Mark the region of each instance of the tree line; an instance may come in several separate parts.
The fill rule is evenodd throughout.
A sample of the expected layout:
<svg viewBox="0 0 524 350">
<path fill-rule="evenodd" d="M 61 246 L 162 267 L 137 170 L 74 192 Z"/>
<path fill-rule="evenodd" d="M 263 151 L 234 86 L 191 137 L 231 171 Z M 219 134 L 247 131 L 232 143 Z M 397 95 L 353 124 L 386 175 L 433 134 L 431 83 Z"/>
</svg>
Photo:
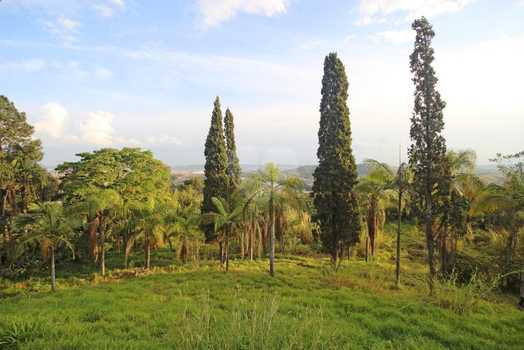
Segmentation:
<svg viewBox="0 0 524 350">
<path fill-rule="evenodd" d="M 519 239 L 524 221 L 524 152 L 508 155 L 497 154 L 495 160 L 504 178 L 503 182 L 486 184 L 475 174 L 475 155 L 473 151 L 448 151 L 443 133 L 445 104 L 437 88 L 432 41 L 435 34 L 429 22 L 423 17 L 414 21 L 412 28 L 416 33 L 413 53 L 409 57 L 414 89 L 414 105 L 411 118 L 409 160 L 395 168 L 373 159 L 365 160 L 370 172 L 359 178 L 353 153 L 348 94 L 349 84 L 344 65 L 335 52 L 326 56 L 322 82 L 318 139 L 318 165 L 314 171 L 312 191 L 307 191 L 301 178 L 283 175 L 274 163 L 257 172 L 242 174 L 236 145 L 233 112 L 228 108 L 223 116 L 219 97 L 214 102 L 209 131 L 204 146 L 205 165 L 203 179 L 196 177 L 176 186 L 169 168 L 147 151 L 136 148 L 111 149 L 107 148 L 78 154 L 78 161 L 61 163 L 52 174 L 39 164 L 43 156 L 41 142 L 33 138 L 33 127 L 27 123 L 25 114 L 4 96 L 0 96 L 0 264 L 0 273 L 7 277 L 27 276 L 45 264 L 49 266 L 52 288 L 56 289 L 55 274 L 56 261 L 72 260 L 79 264 L 96 263 L 102 276 L 106 274 L 106 253 L 122 256 L 122 268 L 138 265 L 150 270 L 152 250 L 166 247 L 182 263 L 216 258 L 227 273 L 231 257 L 252 260 L 268 257 L 270 276 L 276 273 L 275 256 L 286 252 L 327 253 L 335 270 L 341 265 L 344 256 L 354 256 L 361 247 L 366 261 L 374 259 L 378 251 L 377 241 L 387 222 L 396 225 L 396 283 L 400 283 L 400 252 L 403 222 L 415 225 L 424 233 L 429 289 L 433 291 L 435 278 L 446 278 L 459 271 L 464 278 L 472 273 L 459 247 L 465 241 L 471 241 L 493 260 L 483 266 L 488 273 L 502 275 L 501 285 L 514 289 L 520 282 L 518 272 L 522 270 L 524 251 Z M 135 262 L 138 255 L 142 255 L 142 263 Z"/>
</svg>

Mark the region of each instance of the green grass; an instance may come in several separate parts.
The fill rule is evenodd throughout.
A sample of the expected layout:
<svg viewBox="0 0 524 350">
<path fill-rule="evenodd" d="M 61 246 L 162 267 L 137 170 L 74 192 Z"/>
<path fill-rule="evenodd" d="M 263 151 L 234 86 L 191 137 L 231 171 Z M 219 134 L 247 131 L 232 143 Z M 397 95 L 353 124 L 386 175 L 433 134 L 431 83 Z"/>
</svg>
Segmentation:
<svg viewBox="0 0 524 350">
<path fill-rule="evenodd" d="M 524 342 L 524 314 L 504 298 L 495 296 L 480 300 L 456 286 L 442 285 L 435 297 L 428 297 L 424 288 L 423 265 L 411 264 L 403 270 L 403 286 L 399 289 L 394 287 L 392 265 L 388 262 L 364 263 L 360 261 L 347 262 L 337 274 L 332 273 L 324 260 L 295 257 L 277 259 L 277 277 L 271 278 L 266 274 L 267 262 L 232 262 L 231 271 L 225 275 L 213 262 L 199 267 L 164 266 L 153 274 L 131 278 L 132 270 L 115 272 L 105 282 L 99 277 L 87 279 L 77 284 L 68 284 L 62 279 L 58 293 L 42 292 L 21 294 L 0 300 L 0 348 L 13 349 L 318 349 L 522 349 Z"/>
</svg>

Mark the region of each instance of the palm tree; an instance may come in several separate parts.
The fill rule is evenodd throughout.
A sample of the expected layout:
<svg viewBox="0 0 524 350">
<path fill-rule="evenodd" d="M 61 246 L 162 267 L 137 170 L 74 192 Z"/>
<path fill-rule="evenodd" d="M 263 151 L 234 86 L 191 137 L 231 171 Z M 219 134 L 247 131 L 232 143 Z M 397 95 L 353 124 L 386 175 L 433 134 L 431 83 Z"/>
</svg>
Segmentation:
<svg viewBox="0 0 524 350">
<path fill-rule="evenodd" d="M 129 257 L 134 246 L 135 241 L 140 233 L 139 219 L 136 214 L 141 206 L 142 203 L 134 200 L 126 200 L 118 208 L 117 220 L 116 223 L 115 228 L 121 237 L 123 243 L 124 257 L 124 267 L 129 268 Z"/>
<path fill-rule="evenodd" d="M 464 236 L 468 229 L 468 214 L 470 203 L 479 192 L 482 187 L 480 179 L 474 174 L 475 168 L 476 155 L 474 151 L 470 150 L 463 151 L 448 151 L 444 160 L 444 167 L 446 176 L 443 178 L 442 191 L 442 202 L 440 206 L 442 215 L 439 231 L 441 262 L 441 271 L 444 273 L 449 273 L 454 265 L 456 250 L 456 242 Z M 451 255 L 448 246 L 451 242 Z"/>
<path fill-rule="evenodd" d="M 408 188 L 409 183 L 408 172 L 408 165 L 405 163 L 400 163 L 394 182 L 398 194 L 397 201 L 397 208 L 398 212 L 397 225 L 396 250 L 396 286 L 398 287 L 400 284 L 400 248 L 401 234 L 402 212 L 402 204 L 403 200 L 405 200 L 404 196 Z"/>
<path fill-rule="evenodd" d="M 59 246 L 63 245 L 70 249 L 74 257 L 74 249 L 70 239 L 73 229 L 74 223 L 69 216 L 65 213 L 64 208 L 61 202 L 46 202 L 30 205 L 28 212 L 17 217 L 15 221 L 15 226 L 31 233 L 22 243 L 24 245 L 30 242 L 45 240 L 49 246 L 50 254 L 50 259 L 51 287 L 52 291 L 56 291 L 55 257 L 55 253 Z"/>
<path fill-rule="evenodd" d="M 236 225 L 240 222 L 242 213 L 244 208 L 244 202 L 227 201 L 213 196 L 212 201 L 216 209 L 215 213 L 211 213 L 214 224 L 214 228 L 216 232 L 223 230 L 225 241 L 225 270 L 227 273 L 229 266 L 229 243 L 230 235 Z"/>
<path fill-rule="evenodd" d="M 516 248 L 518 232 L 524 224 L 524 178 L 520 178 L 516 176 L 508 177 L 504 185 L 489 184 L 472 205 L 472 211 L 474 214 L 485 213 L 491 213 L 495 214 L 500 218 L 502 225 L 509 233 L 507 244 L 505 262 L 505 268 L 507 273 L 511 269 L 513 261 L 513 256 Z"/>
<path fill-rule="evenodd" d="M 150 198 L 150 199 L 137 208 L 136 213 L 139 225 L 144 236 L 144 262 L 145 268 L 149 270 L 151 266 L 151 245 L 154 233 L 163 225 L 166 216 L 168 212 L 168 204 L 157 199 Z"/>
<path fill-rule="evenodd" d="M 116 223 L 119 213 L 119 209 L 123 204 L 121 196 L 115 191 L 111 189 L 103 189 L 92 192 L 79 206 L 75 207 L 75 211 L 86 214 L 87 216 L 87 224 L 90 235 L 90 251 L 95 253 L 96 261 L 100 261 L 101 273 L 104 277 L 106 272 L 105 259 L 105 252 L 106 238 L 111 232 Z"/>
<path fill-rule="evenodd" d="M 181 207 L 166 216 L 165 225 L 166 235 L 170 246 L 172 239 L 176 239 L 179 243 L 178 256 L 184 263 L 186 262 L 189 249 L 189 241 L 201 241 L 205 239 L 203 233 L 200 229 L 200 215 L 198 207 L 186 206 L 188 207 Z"/>
<path fill-rule="evenodd" d="M 368 175 L 359 180 L 356 189 L 361 195 L 363 199 L 362 203 L 366 203 L 366 220 L 368 231 L 368 236 L 366 239 L 366 261 L 368 256 L 368 237 L 372 258 L 375 254 L 376 248 L 376 239 L 381 228 L 385 220 L 385 209 L 391 199 L 392 199 L 395 175 L 392 169 L 386 164 L 370 159 L 364 161 L 370 168 Z"/>
<path fill-rule="evenodd" d="M 265 166 L 264 170 L 259 172 L 257 175 L 252 177 L 248 182 L 252 182 L 253 186 L 253 192 L 249 197 L 248 206 L 252 198 L 258 197 L 267 203 L 268 218 L 267 225 L 269 229 L 269 272 L 272 277 L 275 273 L 274 264 L 275 266 L 275 243 L 276 219 L 277 215 L 283 215 L 285 207 L 303 207 L 304 203 L 302 193 L 303 183 L 299 179 L 292 177 L 285 179 L 281 178 L 279 169 L 274 163 L 270 163 Z"/>
</svg>

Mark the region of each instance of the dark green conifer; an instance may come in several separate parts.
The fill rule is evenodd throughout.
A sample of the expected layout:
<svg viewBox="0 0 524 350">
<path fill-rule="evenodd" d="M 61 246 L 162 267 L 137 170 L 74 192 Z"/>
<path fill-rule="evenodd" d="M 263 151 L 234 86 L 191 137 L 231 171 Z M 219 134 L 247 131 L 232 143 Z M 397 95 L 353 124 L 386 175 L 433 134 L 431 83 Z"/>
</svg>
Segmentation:
<svg viewBox="0 0 524 350">
<path fill-rule="evenodd" d="M 434 260 L 434 242 L 433 225 L 436 214 L 436 204 L 438 193 L 438 186 L 444 176 L 443 167 L 446 151 L 445 140 L 442 133 L 444 127 L 443 114 L 445 103 L 436 89 L 437 79 L 432 65 L 434 58 L 434 51 L 430 44 L 435 34 L 429 22 L 423 17 L 414 21 L 412 27 L 416 32 L 414 50 L 410 57 L 410 65 L 415 87 L 414 98 L 414 108 L 411 123 L 410 135 L 412 143 L 409 149 L 409 161 L 414 173 L 414 187 L 421 216 L 424 223 L 428 255 L 429 275 L 429 285 L 431 292 L 433 288 L 433 280 L 436 272 Z"/>
<path fill-rule="evenodd" d="M 241 170 L 237 154 L 235 138 L 234 129 L 234 119 L 233 115 L 229 109 L 227 109 L 225 115 L 224 123 L 225 129 L 225 135 L 227 151 L 227 158 L 228 164 L 227 173 L 229 180 L 229 192 L 233 193 L 240 183 L 240 178 Z"/>
<path fill-rule="evenodd" d="M 331 53 L 325 58 L 322 85 L 320 111 L 319 145 L 317 153 L 319 163 L 314 173 L 313 198 L 316 210 L 315 219 L 320 224 L 320 237 L 323 244 L 329 251 L 334 265 L 338 266 L 339 259 L 344 247 L 355 245 L 359 240 L 360 230 L 359 210 L 354 188 L 357 182 L 357 170 L 351 144 L 352 140 L 349 116 L 349 109 L 347 105 L 348 91 L 348 83 L 344 65 L 335 53 Z"/>
<path fill-rule="evenodd" d="M 215 207 L 212 201 L 212 197 L 222 198 L 226 198 L 228 190 L 227 163 L 227 156 L 223 125 L 223 121 L 219 97 L 217 97 L 214 103 L 214 108 L 212 113 L 211 124 L 205 145 L 205 157 L 206 159 L 204 171 L 204 185 L 203 194 L 202 213 L 210 213 L 215 211 Z M 212 223 L 203 226 L 207 240 L 210 241 L 215 238 L 215 234 Z"/>
</svg>

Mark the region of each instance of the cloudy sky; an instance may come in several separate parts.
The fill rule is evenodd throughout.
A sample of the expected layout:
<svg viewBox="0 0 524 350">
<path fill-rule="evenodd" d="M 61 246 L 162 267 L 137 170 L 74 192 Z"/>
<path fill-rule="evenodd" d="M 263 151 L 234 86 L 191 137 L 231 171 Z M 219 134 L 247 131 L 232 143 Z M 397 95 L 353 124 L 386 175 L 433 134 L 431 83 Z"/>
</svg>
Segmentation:
<svg viewBox="0 0 524 350">
<path fill-rule="evenodd" d="M 214 97 L 219 94 L 224 108 L 230 107 L 235 115 L 239 154 L 242 163 L 312 164 L 316 162 L 318 111 L 323 60 L 328 52 L 337 51 L 345 64 L 350 81 L 349 102 L 356 160 L 374 158 L 392 163 L 397 161 L 399 144 L 404 150 L 409 144 L 409 122 L 412 106 L 412 89 L 408 61 L 413 39 L 409 21 L 422 14 L 431 19 L 437 35 L 434 41 L 439 88 L 447 104 L 445 114 L 447 146 L 456 149 L 474 148 L 482 165 L 497 152 L 514 153 L 523 149 L 524 123 L 524 0 L 161 0 L 2 0 L 0 6 L 0 93 L 10 98 L 20 110 L 26 111 L 44 145 L 46 165 L 52 166 L 64 160 L 73 160 L 75 153 L 105 147 L 137 146 L 153 150 L 156 156 L 172 166 L 203 163 L 203 146 L 208 127 Z"/>
</svg>

